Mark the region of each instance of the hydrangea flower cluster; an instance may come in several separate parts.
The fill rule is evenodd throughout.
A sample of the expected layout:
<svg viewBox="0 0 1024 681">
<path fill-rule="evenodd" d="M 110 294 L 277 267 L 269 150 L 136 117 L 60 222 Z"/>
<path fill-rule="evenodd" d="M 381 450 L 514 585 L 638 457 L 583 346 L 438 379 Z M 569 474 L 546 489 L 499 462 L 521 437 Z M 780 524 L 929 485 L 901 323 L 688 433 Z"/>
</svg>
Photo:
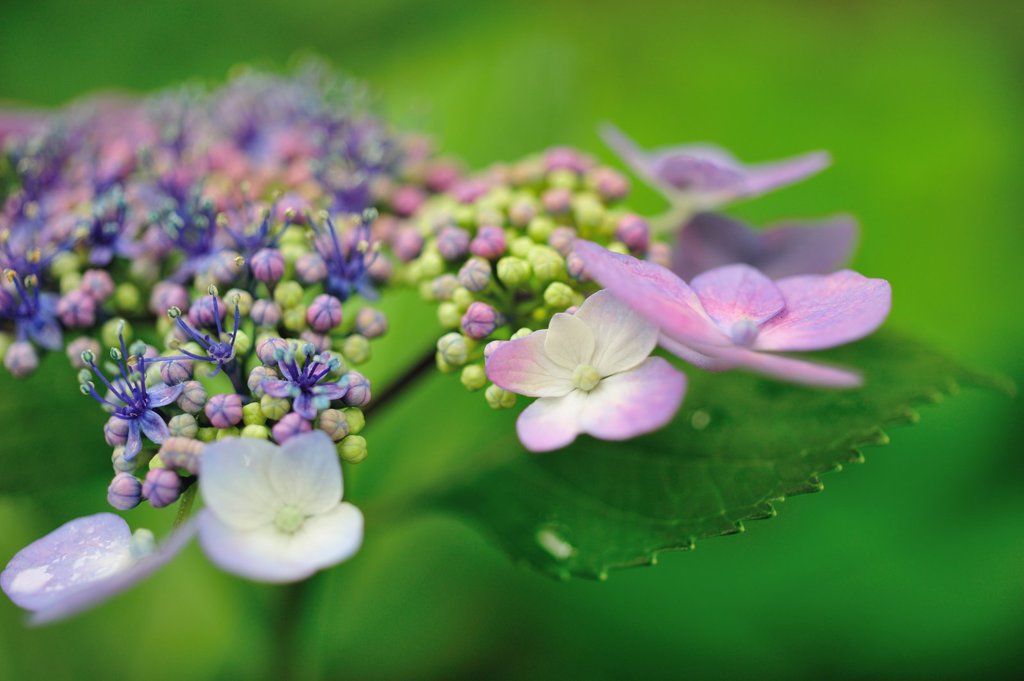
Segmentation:
<svg viewBox="0 0 1024 681">
<path fill-rule="evenodd" d="M 465 180 L 427 201 L 414 217 L 414 225 L 401 228 L 393 237 L 393 250 L 406 264 L 400 275 L 418 287 L 423 298 L 437 303 L 438 320 L 445 331 L 436 344 L 436 364 L 445 373 L 459 372 L 462 384 L 470 391 L 483 390 L 487 401 L 494 409 L 514 406 L 516 395 L 494 384 L 489 385 L 483 362 L 495 346 L 491 342 L 518 338 L 547 325 L 555 315 L 577 308 L 596 288 L 583 273 L 581 261 L 571 252 L 574 238 L 592 239 L 618 252 L 668 264 L 669 252 L 665 244 L 652 242 L 647 221 L 624 206 L 630 183 L 621 173 L 572 148 L 555 148 L 509 165 L 498 165 Z"/>
</svg>

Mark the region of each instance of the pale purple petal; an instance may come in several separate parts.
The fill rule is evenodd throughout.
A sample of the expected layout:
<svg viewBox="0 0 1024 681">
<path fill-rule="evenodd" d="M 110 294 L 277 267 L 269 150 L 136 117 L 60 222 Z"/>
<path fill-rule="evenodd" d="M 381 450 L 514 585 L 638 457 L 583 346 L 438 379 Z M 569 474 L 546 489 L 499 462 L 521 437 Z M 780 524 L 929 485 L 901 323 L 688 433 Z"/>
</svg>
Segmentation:
<svg viewBox="0 0 1024 681">
<path fill-rule="evenodd" d="M 862 376 L 854 371 L 763 352 L 756 352 L 742 348 L 731 350 L 721 350 L 717 356 L 714 370 L 722 370 L 736 368 L 743 368 L 784 381 L 814 386 L 836 388 L 854 388 L 863 384 Z"/>
<path fill-rule="evenodd" d="M 705 314 L 695 293 L 680 278 L 664 267 L 629 256 L 614 253 L 592 242 L 577 240 L 574 244 L 574 250 L 584 263 L 587 273 L 614 296 L 629 306 L 678 342 L 685 344 L 730 345 L 730 341 Z"/>
<path fill-rule="evenodd" d="M 270 525 L 243 531 L 226 524 L 216 515 L 205 509 L 199 516 L 199 542 L 210 560 L 227 571 L 249 579 L 266 582 L 289 582 L 304 579 L 319 570 L 336 564 L 352 556 L 361 545 L 363 536 L 363 516 L 357 508 L 347 503 L 341 503 L 326 513 L 308 518 L 295 533 L 280 532 Z"/>
<path fill-rule="evenodd" d="M 341 399 L 348 393 L 348 385 L 337 382 L 333 382 L 331 383 L 319 384 L 317 387 L 317 395 L 324 397 L 331 401 Z"/>
<path fill-rule="evenodd" d="M 149 406 L 152 408 L 159 408 L 170 404 L 179 398 L 184 388 L 182 384 L 172 386 L 168 386 L 163 384 L 157 384 L 147 390 L 149 398 Z"/>
<path fill-rule="evenodd" d="M 743 344 L 733 331 L 739 323 L 751 322 L 757 327 L 783 311 L 785 303 L 782 293 L 773 282 L 753 267 L 741 264 L 733 264 L 714 269 L 701 274 L 691 282 L 691 286 L 697 294 L 704 309 L 724 333 L 728 334 L 737 344 Z"/>
<path fill-rule="evenodd" d="M 486 372 L 489 379 L 503 389 L 531 397 L 557 397 L 565 395 L 573 390 L 572 376 L 570 371 L 556 364 L 548 358 L 545 352 L 545 339 L 548 332 L 542 329 L 519 339 L 502 343 L 490 356 L 486 361 Z"/>
<path fill-rule="evenodd" d="M 125 445 L 124 456 L 125 460 L 130 461 L 134 459 L 141 450 L 142 446 L 141 431 L 138 419 L 132 419 L 128 421 L 128 432 Z"/>
<path fill-rule="evenodd" d="M 620 372 L 634 367 L 648 357 L 656 346 L 659 332 L 656 326 L 607 291 L 599 291 L 585 300 L 574 315 L 591 329 L 596 343 L 592 363 L 602 376 Z"/>
<path fill-rule="evenodd" d="M 126 569 L 107 578 L 71 592 L 63 599 L 35 612 L 29 622 L 34 625 L 40 625 L 64 619 L 97 605 L 136 585 L 147 578 L 179 554 L 182 549 L 190 542 L 196 532 L 196 522 L 189 522 L 175 530 L 151 555 L 143 557 Z"/>
<path fill-rule="evenodd" d="M 342 497 L 342 473 L 337 450 L 331 438 L 320 429 L 289 438 L 281 447 L 280 451 L 270 460 L 269 473 L 270 485 L 281 502 L 294 506 L 308 516 L 325 513 L 337 505 Z"/>
<path fill-rule="evenodd" d="M 757 164 L 747 166 L 747 175 L 740 196 L 756 196 L 786 185 L 801 181 L 827 168 L 831 163 L 831 157 L 827 152 L 817 151 L 781 161 Z"/>
<path fill-rule="evenodd" d="M 169 435 L 169 429 L 163 419 L 154 410 L 146 410 L 137 420 L 143 432 L 154 443 L 162 443 Z"/>
<path fill-rule="evenodd" d="M 702 272 L 727 264 L 744 263 L 756 267 L 772 280 L 803 274 L 828 274 L 848 263 L 856 246 L 859 231 L 857 223 L 852 217 L 843 215 L 820 220 L 778 222 L 759 231 L 727 216 L 711 213 L 701 213 L 690 219 L 679 233 L 673 253 L 672 270 L 687 282 Z"/>
<path fill-rule="evenodd" d="M 61 349 L 63 342 L 63 335 L 60 324 L 54 319 L 43 319 L 31 324 L 28 329 L 28 335 L 33 340 L 41 347 L 53 351 Z"/>
<path fill-rule="evenodd" d="M 874 331 L 884 322 L 891 308 L 891 287 L 887 281 L 880 279 L 870 279 L 848 269 L 826 276 L 815 275 L 788 278 L 776 282 L 786 299 L 786 308 L 784 312 L 764 325 L 754 347 L 759 350 L 813 350 L 834 347 L 865 337 Z"/>
<path fill-rule="evenodd" d="M 587 324 L 573 315 L 564 313 L 559 313 L 554 315 L 549 324 L 544 342 L 544 351 L 548 358 L 571 373 L 580 365 L 588 365 L 592 363 L 595 345 L 594 334 Z"/>
<path fill-rule="evenodd" d="M 603 379 L 597 387 L 588 394 L 580 417 L 581 431 L 598 438 L 608 440 L 624 440 L 659 429 L 671 421 L 682 403 L 686 386 L 686 377 L 661 357 L 650 357 L 634 369 Z"/>
<path fill-rule="evenodd" d="M 535 452 L 545 452 L 561 448 L 573 442 L 581 431 L 579 419 L 587 394 L 579 390 L 574 390 L 568 394 L 558 397 L 543 397 L 535 401 L 522 412 L 517 421 L 517 433 L 522 444 L 529 450 Z"/>
<path fill-rule="evenodd" d="M 313 396 L 310 393 L 302 392 L 294 399 L 292 407 L 294 412 L 304 419 L 311 421 L 316 418 L 317 410 L 314 404 Z"/>
<path fill-rule="evenodd" d="M 263 379 L 261 386 L 264 392 L 276 398 L 288 398 L 292 396 L 292 385 L 289 381 L 278 379 Z"/>
<path fill-rule="evenodd" d="M 229 438 L 207 445 L 200 460 L 200 491 L 207 509 L 234 528 L 245 530 L 263 526 L 271 522 L 280 505 L 269 481 L 270 460 L 279 453 L 277 447 L 268 441 L 252 438 Z"/>
</svg>

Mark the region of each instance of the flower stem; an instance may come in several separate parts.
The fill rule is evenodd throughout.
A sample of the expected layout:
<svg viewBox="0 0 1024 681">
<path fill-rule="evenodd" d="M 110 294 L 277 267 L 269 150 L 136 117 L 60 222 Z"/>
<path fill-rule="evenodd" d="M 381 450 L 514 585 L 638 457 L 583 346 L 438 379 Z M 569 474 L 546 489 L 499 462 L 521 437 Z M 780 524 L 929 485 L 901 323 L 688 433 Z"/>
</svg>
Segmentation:
<svg viewBox="0 0 1024 681">
<path fill-rule="evenodd" d="M 191 484 L 188 485 L 180 497 L 177 513 L 172 527 L 176 528 L 183 524 L 190 516 L 195 500 L 197 488 L 193 478 Z"/>
<path fill-rule="evenodd" d="M 379 395 L 375 397 L 364 411 L 367 417 L 373 412 L 381 409 L 418 381 L 426 373 L 435 366 L 435 358 L 436 350 L 432 347 L 397 381 L 383 390 Z"/>
<path fill-rule="evenodd" d="M 269 649 L 273 651 L 273 656 L 268 667 L 268 678 L 274 681 L 292 681 L 301 677 L 299 663 L 301 659 L 298 648 L 301 637 L 304 611 L 312 588 L 315 576 L 301 581 L 288 584 L 280 588 L 277 610 Z"/>
</svg>

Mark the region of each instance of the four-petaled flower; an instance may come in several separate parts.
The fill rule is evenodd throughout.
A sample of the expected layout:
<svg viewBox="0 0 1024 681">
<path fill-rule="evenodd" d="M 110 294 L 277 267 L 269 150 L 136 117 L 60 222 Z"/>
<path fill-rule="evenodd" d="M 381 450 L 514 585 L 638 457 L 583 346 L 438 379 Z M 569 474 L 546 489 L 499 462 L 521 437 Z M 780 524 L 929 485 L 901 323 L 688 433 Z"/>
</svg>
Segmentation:
<svg viewBox="0 0 1024 681">
<path fill-rule="evenodd" d="M 848 343 L 868 335 L 881 325 L 891 308 L 891 288 L 886 280 L 867 278 L 847 269 L 828 275 L 793 276 L 774 282 L 748 265 L 730 265 L 710 270 L 693 279 L 690 286 L 664 267 L 609 251 L 591 242 L 576 240 L 574 248 L 591 277 L 661 329 L 660 345 L 683 359 L 703 368 L 718 371 L 741 367 L 792 382 L 832 387 L 855 387 L 862 383 L 859 373 L 772 354 L 776 352 L 821 350 Z"/>
<path fill-rule="evenodd" d="M 343 398 L 348 390 L 347 376 L 335 381 L 320 382 L 341 367 L 340 360 L 327 353 L 316 355 L 314 346 L 308 345 L 304 349 L 306 357 L 300 366 L 293 351 L 280 348 L 276 351 L 275 356 L 282 379 L 264 379 L 261 384 L 264 391 L 273 397 L 280 398 L 294 398 L 292 409 L 304 419 L 312 421 L 319 410 L 327 408 L 331 401 Z"/>
<path fill-rule="evenodd" d="M 208 446 L 202 455 L 199 482 L 205 506 L 198 519 L 200 544 L 210 559 L 222 569 L 250 579 L 269 582 L 287 582 L 300 580 L 351 557 L 361 546 L 363 535 L 363 515 L 354 505 L 341 501 L 343 489 L 341 466 L 335 445 L 324 432 L 318 430 L 292 437 L 280 447 L 262 439 L 230 438 Z"/>
<path fill-rule="evenodd" d="M 240 323 L 240 310 L 238 302 L 235 303 L 233 327 L 227 341 L 222 340 L 225 334 L 221 324 L 221 318 L 218 299 L 215 291 L 211 291 L 212 316 L 216 327 L 216 341 L 210 334 L 199 331 L 188 324 L 185 320 L 180 309 L 175 306 L 168 310 L 168 314 L 187 337 L 198 344 L 207 355 L 198 355 L 183 348 L 178 349 L 179 355 L 158 358 L 152 361 L 192 360 L 212 362 L 217 366 L 210 376 L 214 376 L 234 360 L 235 356 L 234 347 Z"/>
<path fill-rule="evenodd" d="M 15 325 L 17 340 L 22 341 L 32 340 L 44 349 L 59 350 L 63 343 L 63 334 L 57 315 L 59 296 L 52 293 L 40 292 L 36 275 L 29 275 L 23 282 L 13 270 L 7 270 L 4 274 L 6 282 L 13 290 L 5 288 L 4 282 L 0 282 L 0 319 L 11 319 Z"/>
<path fill-rule="evenodd" d="M 371 209 L 366 211 L 353 231 L 347 234 L 341 234 L 329 214 L 325 213 L 321 214 L 322 224 L 311 216 L 307 218 L 316 235 L 314 246 L 326 265 L 327 271 L 325 286 L 327 291 L 344 301 L 354 294 L 359 294 L 368 299 L 376 299 L 378 295 L 370 279 L 370 269 L 377 257 L 378 251 L 372 247 L 370 224 L 376 216 L 376 212 Z"/>
<path fill-rule="evenodd" d="M 782 161 L 745 165 L 723 149 L 709 144 L 695 144 L 656 149 L 651 151 L 644 150 L 615 126 L 608 124 L 601 129 L 602 138 L 635 172 L 663 192 L 674 204 L 687 208 L 691 214 L 715 209 L 735 200 L 758 196 L 767 192 L 804 179 L 826 168 L 830 162 L 829 154 L 822 152 L 813 152 Z"/>
<path fill-rule="evenodd" d="M 685 377 L 664 359 L 649 356 L 657 345 L 658 328 L 607 292 L 598 292 L 586 300 L 575 314 L 558 313 L 554 316 L 548 329 L 534 332 L 523 338 L 503 343 L 491 354 L 486 363 L 487 376 L 502 389 L 537 398 L 520 416 L 516 425 L 520 439 L 530 451 L 548 451 L 568 445 L 582 432 L 606 440 L 623 440 L 660 428 L 670 420 L 682 402 L 685 390 Z"/>
</svg>

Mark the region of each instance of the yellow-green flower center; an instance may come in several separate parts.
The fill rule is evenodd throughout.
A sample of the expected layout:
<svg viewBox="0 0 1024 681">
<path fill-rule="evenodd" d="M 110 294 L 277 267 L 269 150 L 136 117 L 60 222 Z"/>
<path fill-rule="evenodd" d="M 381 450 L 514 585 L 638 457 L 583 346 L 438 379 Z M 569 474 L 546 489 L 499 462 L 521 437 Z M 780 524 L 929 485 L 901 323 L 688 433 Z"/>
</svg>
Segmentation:
<svg viewBox="0 0 1024 681">
<path fill-rule="evenodd" d="M 274 519 L 274 525 L 282 532 L 291 534 L 297 531 L 302 525 L 306 516 L 294 506 L 286 505 L 280 508 L 277 512 Z"/>
<path fill-rule="evenodd" d="M 573 374 L 573 385 L 578 389 L 588 392 L 597 387 L 601 380 L 601 376 L 595 367 L 588 365 L 580 365 L 575 370 Z"/>
</svg>

